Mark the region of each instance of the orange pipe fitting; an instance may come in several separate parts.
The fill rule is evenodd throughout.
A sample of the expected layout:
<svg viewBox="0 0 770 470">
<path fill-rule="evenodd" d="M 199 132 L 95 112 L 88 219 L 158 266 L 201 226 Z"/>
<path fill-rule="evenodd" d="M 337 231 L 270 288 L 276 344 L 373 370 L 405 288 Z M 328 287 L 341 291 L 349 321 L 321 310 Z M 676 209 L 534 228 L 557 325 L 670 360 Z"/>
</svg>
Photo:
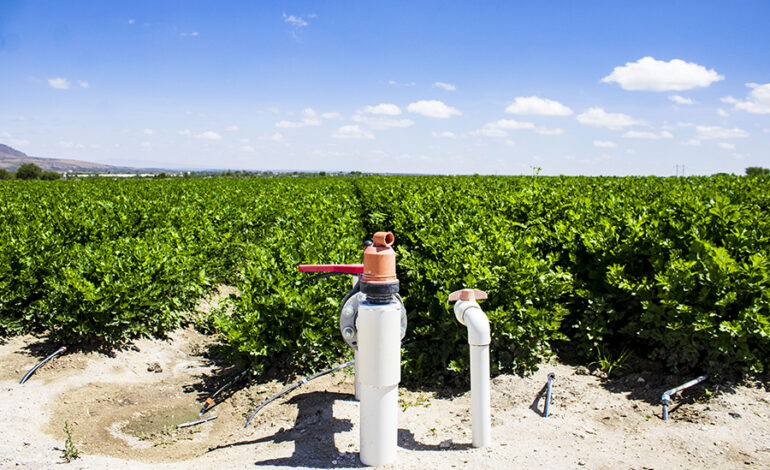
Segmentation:
<svg viewBox="0 0 770 470">
<path fill-rule="evenodd" d="M 392 283 L 397 281 L 396 272 L 396 255 L 392 247 L 394 240 L 393 234 L 389 232 L 376 232 L 372 238 L 373 244 L 364 250 L 363 263 L 363 281 L 368 283 L 381 284 L 385 284 Z"/>
</svg>

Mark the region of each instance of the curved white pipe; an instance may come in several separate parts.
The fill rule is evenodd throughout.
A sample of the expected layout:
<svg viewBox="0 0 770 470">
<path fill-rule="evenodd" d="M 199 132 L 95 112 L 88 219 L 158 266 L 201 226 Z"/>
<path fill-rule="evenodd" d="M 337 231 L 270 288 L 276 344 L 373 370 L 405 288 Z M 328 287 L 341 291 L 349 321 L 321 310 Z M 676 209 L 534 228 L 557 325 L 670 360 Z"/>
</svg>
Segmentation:
<svg viewBox="0 0 770 470">
<path fill-rule="evenodd" d="M 472 443 L 473 447 L 485 447 L 491 443 L 491 410 L 490 387 L 489 345 L 491 341 L 490 328 L 488 319 L 475 300 L 460 300 L 455 303 L 454 312 L 459 322 L 468 327 L 468 342 L 470 346 L 471 380 Z"/>
</svg>

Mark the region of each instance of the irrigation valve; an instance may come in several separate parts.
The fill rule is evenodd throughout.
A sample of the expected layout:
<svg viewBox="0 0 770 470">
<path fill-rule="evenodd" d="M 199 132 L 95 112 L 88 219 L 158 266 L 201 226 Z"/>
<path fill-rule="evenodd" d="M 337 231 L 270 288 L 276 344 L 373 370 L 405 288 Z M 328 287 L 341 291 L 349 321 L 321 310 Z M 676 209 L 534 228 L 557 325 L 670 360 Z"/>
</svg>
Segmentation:
<svg viewBox="0 0 770 470">
<path fill-rule="evenodd" d="M 346 343 L 356 351 L 356 394 L 360 401 L 360 459 L 365 465 L 378 466 L 395 462 L 397 451 L 398 386 L 400 379 L 401 340 L 406 331 L 406 310 L 399 294 L 399 282 L 396 275 L 396 256 L 392 246 L 394 238 L 390 232 L 376 232 L 372 238 L 372 243 L 365 246 L 362 265 L 301 265 L 298 270 L 305 272 L 341 273 L 356 275 L 360 279 L 343 300 L 339 318 L 340 331 Z"/>
<path fill-rule="evenodd" d="M 476 301 L 488 298 L 486 292 L 475 289 L 463 289 L 449 294 L 448 302 L 455 301 L 454 312 L 458 321 L 468 329 L 468 342 L 470 346 L 471 378 L 472 447 L 485 447 L 491 443 L 491 416 L 489 346 L 491 341 L 490 328 L 488 319 Z"/>
</svg>

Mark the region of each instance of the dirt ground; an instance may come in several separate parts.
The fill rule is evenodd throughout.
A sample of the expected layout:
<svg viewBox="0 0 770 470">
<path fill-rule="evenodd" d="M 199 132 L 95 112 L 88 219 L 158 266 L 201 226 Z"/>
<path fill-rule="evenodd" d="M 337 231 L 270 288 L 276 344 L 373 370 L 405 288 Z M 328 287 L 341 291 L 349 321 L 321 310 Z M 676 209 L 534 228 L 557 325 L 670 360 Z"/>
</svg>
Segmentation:
<svg viewBox="0 0 770 470">
<path fill-rule="evenodd" d="M 72 468 L 163 469 L 248 468 L 360 468 L 358 449 L 359 410 L 353 395 L 353 374 L 351 368 L 315 380 L 265 407 L 246 430 L 245 419 L 261 402 L 287 385 L 279 382 L 259 383 L 250 378 L 221 396 L 207 415 L 218 419 L 180 430 L 175 425 L 195 419 L 206 396 L 240 371 L 209 360 L 205 354 L 214 340 L 191 329 L 176 330 L 168 340 L 138 340 L 132 348 L 109 355 L 93 352 L 68 352 L 40 368 L 23 386 L 18 383 L 26 371 L 59 346 L 32 336 L 15 337 L 0 346 L 0 468 L 62 469 L 67 427 L 80 457 L 65 465 Z M 401 390 L 398 463 L 388 468 L 581 468 L 612 469 L 770 468 L 770 396 L 767 385 L 753 380 L 739 385 L 707 383 L 675 398 L 669 422 L 661 421 L 660 395 L 663 391 L 691 378 L 640 372 L 609 380 L 588 374 L 586 369 L 557 363 L 544 364 L 532 377 L 500 376 L 492 380 L 493 445 L 480 449 L 471 448 L 470 395 L 460 390 L 445 397 L 425 390 Z M 555 372 L 550 418 L 542 418 L 542 393 L 548 372 Z"/>
</svg>

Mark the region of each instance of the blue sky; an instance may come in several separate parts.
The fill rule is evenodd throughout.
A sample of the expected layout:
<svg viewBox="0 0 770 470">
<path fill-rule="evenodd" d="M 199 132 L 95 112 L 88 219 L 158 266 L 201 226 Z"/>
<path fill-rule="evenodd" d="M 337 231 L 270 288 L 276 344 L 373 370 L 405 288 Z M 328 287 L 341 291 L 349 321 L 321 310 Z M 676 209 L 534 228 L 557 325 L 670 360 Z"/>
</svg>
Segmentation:
<svg viewBox="0 0 770 470">
<path fill-rule="evenodd" d="M 682 164 L 687 174 L 742 173 L 745 167 L 770 165 L 770 2 L 595 2 L 360 2 L 26 1 L 2 0 L 0 10 L 0 141 L 34 156 L 81 159 L 112 164 L 174 168 L 282 169 L 434 173 L 530 174 L 538 166 L 542 174 L 673 175 Z"/>
</svg>

